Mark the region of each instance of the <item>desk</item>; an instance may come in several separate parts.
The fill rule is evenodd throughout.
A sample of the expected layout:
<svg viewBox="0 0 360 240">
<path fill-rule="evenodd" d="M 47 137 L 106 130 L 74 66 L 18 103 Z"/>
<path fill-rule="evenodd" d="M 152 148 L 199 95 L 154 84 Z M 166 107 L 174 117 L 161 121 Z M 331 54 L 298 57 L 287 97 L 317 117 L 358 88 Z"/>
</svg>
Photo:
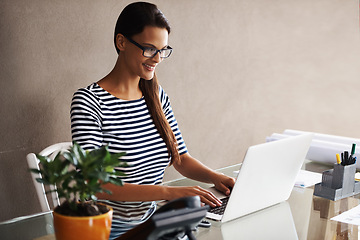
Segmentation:
<svg viewBox="0 0 360 240">
<path fill-rule="evenodd" d="M 294 226 L 294 239 L 299 239 L 303 240 L 308 239 L 358 239 L 358 227 L 354 225 L 346 224 L 334 221 L 330 221 L 330 218 L 359 205 L 359 195 L 337 201 L 333 201 L 313 196 L 313 188 L 300 188 L 294 187 L 291 195 L 287 202 L 275 206 L 221 225 L 213 221 L 210 229 L 201 228 L 194 234 L 198 240 L 227 239 L 225 240 L 239 239 L 239 235 L 246 236 L 242 239 L 263 239 L 262 236 L 267 239 L 281 239 L 281 235 L 291 234 L 291 229 L 288 224 Z M 52 221 L 52 216 L 49 212 L 0 223 L 0 233 L 1 239 L 7 240 L 18 239 L 54 240 Z M 206 187 L 210 185 L 197 182 L 186 178 L 181 178 L 164 184 L 173 186 L 196 185 Z M 319 172 L 329 169 L 330 166 L 310 162 L 306 160 L 303 169 Z M 273 212 L 278 213 L 280 209 L 287 206 L 289 207 L 290 219 L 282 219 L 281 215 L 276 215 L 276 219 L 270 222 L 266 222 L 266 216 L 272 216 Z M 218 170 L 225 174 L 232 176 L 234 170 L 239 170 L 239 165 L 229 167 Z M 287 224 L 285 228 L 283 224 Z M 233 235 L 234 231 L 237 235 Z"/>
</svg>

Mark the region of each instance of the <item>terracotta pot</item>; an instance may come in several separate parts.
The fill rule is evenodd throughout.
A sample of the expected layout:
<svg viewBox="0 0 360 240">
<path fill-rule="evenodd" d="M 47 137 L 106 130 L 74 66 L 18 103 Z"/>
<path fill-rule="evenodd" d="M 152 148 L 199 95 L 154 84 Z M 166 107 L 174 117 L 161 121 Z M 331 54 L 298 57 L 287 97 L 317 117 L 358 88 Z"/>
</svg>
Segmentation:
<svg viewBox="0 0 360 240">
<path fill-rule="evenodd" d="M 113 209 L 109 207 L 110 208 L 109 212 L 98 216 L 80 217 L 67 216 L 59 214 L 60 213 L 53 212 L 55 235 L 57 240 L 77 240 L 81 239 L 92 240 L 108 240 L 109 238 L 111 227 L 112 217 L 113 213 Z"/>
</svg>

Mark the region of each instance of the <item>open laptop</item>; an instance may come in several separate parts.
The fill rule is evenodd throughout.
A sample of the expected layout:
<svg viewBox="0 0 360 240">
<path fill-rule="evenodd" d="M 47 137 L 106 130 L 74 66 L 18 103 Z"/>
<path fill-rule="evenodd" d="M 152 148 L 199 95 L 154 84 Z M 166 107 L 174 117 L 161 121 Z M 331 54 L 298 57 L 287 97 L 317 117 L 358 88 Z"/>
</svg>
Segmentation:
<svg viewBox="0 0 360 240">
<path fill-rule="evenodd" d="M 224 210 L 223 214 L 219 214 L 208 212 L 206 217 L 215 220 L 220 221 L 224 223 L 243 216 L 282 202 L 288 199 L 294 186 L 297 175 L 300 170 L 309 148 L 312 140 L 313 134 L 309 133 L 262 144 L 250 146 L 246 154 L 231 194 L 227 201 L 227 205 Z M 225 195 L 220 196 L 218 191 L 212 189 L 216 196 L 222 199 Z"/>
</svg>

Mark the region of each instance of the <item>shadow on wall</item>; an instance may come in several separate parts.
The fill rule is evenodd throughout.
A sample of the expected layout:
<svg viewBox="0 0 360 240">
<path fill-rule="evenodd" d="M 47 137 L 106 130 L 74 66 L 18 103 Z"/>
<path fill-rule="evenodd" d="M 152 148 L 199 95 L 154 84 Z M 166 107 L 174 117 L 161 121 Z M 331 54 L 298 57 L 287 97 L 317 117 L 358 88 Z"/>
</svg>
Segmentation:
<svg viewBox="0 0 360 240">
<path fill-rule="evenodd" d="M 27 98 L 19 93 L 13 83 L 18 79 L 8 78 L 13 84 L 8 84 L 6 88 L 1 88 L 1 96 L 8 96 L 7 100 L 1 102 L 1 112 L 0 125 L 2 129 L 2 134 L 0 148 L 0 202 L 10 204 L 1 205 L 0 210 L 0 221 L 14 217 L 39 212 L 40 210 L 34 187 L 27 167 L 26 156 L 29 152 L 38 152 L 51 141 L 50 137 L 52 134 L 45 123 L 51 123 L 53 119 L 48 101 L 31 101 L 31 98 Z"/>
<path fill-rule="evenodd" d="M 15 13 L 16 9 L 6 6 L 0 9 L 0 50 L 2 57 L 0 68 L 0 125 L 1 129 L 0 148 L 0 202 L 2 203 L 0 207 L 0 221 L 23 215 L 35 213 L 41 211 L 38 201 L 26 162 L 26 155 L 30 152 L 38 152 L 44 147 L 51 143 L 53 132 L 51 124 L 54 120 L 53 114 L 54 110 L 53 102 L 49 100 L 46 92 L 41 92 L 41 87 L 39 84 L 41 70 L 36 67 L 36 62 L 45 56 L 35 54 L 34 50 L 30 50 L 30 44 L 24 44 L 24 38 L 28 41 L 34 41 L 34 37 L 31 33 L 29 24 L 26 17 L 21 17 Z M 47 61 L 42 59 L 41 63 Z"/>
<path fill-rule="evenodd" d="M 98 60 L 108 58 L 109 52 L 104 49 L 108 34 L 98 34 L 107 25 L 113 33 L 113 26 L 109 24 L 98 6 L 105 6 L 101 3 L 89 4 L 85 1 L 52 1 L 46 2 L 37 0 L 31 1 L 14 1 L 6 0 L 0 2 L 0 50 L 1 54 L 0 73 L 0 125 L 1 129 L 0 154 L 0 221 L 19 216 L 39 212 L 40 208 L 26 162 L 26 155 L 30 152 L 38 153 L 44 148 L 52 144 L 63 141 L 71 141 L 70 126 L 70 105 L 72 94 L 80 87 L 84 87 L 99 76 L 103 76 L 104 66 L 109 68 L 109 63 Z M 114 52 L 111 37 L 109 50 L 113 58 Z M 110 11 L 113 7 L 107 3 L 105 9 Z M 108 59 L 112 67 L 114 59 Z M 93 54 L 93 48 L 98 50 Z M 95 24 L 89 24 L 92 20 Z M 94 30 L 95 25 L 99 28 Z"/>
</svg>

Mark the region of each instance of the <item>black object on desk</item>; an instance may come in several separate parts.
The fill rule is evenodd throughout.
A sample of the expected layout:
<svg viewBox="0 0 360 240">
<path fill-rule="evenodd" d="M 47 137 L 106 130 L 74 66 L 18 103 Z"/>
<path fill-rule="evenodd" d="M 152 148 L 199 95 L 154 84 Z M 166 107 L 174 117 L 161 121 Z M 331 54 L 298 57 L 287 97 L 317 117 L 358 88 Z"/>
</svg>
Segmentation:
<svg viewBox="0 0 360 240">
<path fill-rule="evenodd" d="M 196 239 L 192 233 L 192 230 L 195 229 L 199 222 L 205 217 L 209 206 L 201 207 L 200 198 L 196 196 L 194 197 L 189 197 L 177 199 L 166 204 L 157 211 L 145 222 L 127 232 L 115 240 L 172 240 L 187 235 L 188 239 L 191 240 Z"/>
</svg>

